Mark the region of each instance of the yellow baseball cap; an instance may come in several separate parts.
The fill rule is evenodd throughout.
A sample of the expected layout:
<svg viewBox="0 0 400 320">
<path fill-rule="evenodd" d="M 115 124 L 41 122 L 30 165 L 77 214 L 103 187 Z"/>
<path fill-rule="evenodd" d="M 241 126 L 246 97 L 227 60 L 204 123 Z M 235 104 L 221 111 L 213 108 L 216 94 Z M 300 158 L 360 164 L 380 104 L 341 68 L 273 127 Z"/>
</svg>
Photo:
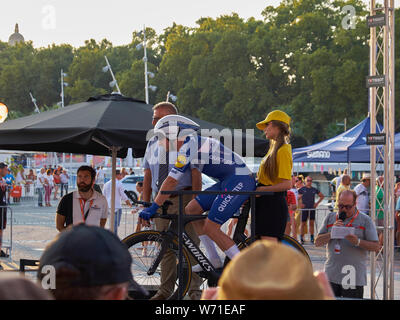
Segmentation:
<svg viewBox="0 0 400 320">
<path fill-rule="evenodd" d="M 271 112 L 270 112 L 264 120 L 256 124 L 257 128 L 261 130 L 263 130 L 266 126 L 267 123 L 273 120 L 280 121 L 286 123 L 289 127 L 290 125 L 291 118 L 284 112 L 279 110 L 275 110 Z"/>
<path fill-rule="evenodd" d="M 218 300 L 318 300 L 333 299 L 326 296 L 322 285 L 314 276 L 312 264 L 306 257 L 289 246 L 265 240 L 259 240 L 243 250 L 230 262 L 224 270 L 218 284 L 219 288 L 218 295 Z"/>
</svg>

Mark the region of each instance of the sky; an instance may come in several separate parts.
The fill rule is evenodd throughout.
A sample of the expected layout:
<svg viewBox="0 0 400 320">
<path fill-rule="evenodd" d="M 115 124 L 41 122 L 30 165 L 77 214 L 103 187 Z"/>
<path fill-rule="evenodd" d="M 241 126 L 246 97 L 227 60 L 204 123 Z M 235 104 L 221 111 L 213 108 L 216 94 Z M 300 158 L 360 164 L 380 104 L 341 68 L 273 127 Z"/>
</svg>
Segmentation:
<svg viewBox="0 0 400 320">
<path fill-rule="evenodd" d="M 85 40 L 92 38 L 99 40 L 106 38 L 115 45 L 130 44 L 133 30 L 142 30 L 144 25 L 151 27 L 160 33 L 175 22 L 187 26 L 196 26 L 196 21 L 202 17 L 210 17 L 215 18 L 224 14 L 237 13 L 246 20 L 251 17 L 262 19 L 261 11 L 269 5 L 277 6 L 280 0 L 147 0 L 57 0 L 0 0 L 2 15 L 0 22 L 0 40 L 6 42 L 14 31 L 15 23 L 19 23 L 19 30 L 26 40 L 32 40 L 34 47 L 41 47 L 53 44 L 67 43 L 77 47 L 83 45 Z"/>
<path fill-rule="evenodd" d="M 237 13 L 242 18 L 246 20 L 251 17 L 262 19 L 261 11 L 269 5 L 277 6 L 282 0 L 129 0 L 0 0 L 0 5 L 2 16 L 0 23 L 0 40 L 6 42 L 10 35 L 14 32 L 15 24 L 19 23 L 19 30 L 26 40 L 32 40 L 34 47 L 46 47 L 54 43 L 58 44 L 67 43 L 77 47 L 84 45 L 84 41 L 92 38 L 99 41 L 105 38 L 115 45 L 121 45 L 130 43 L 133 31 L 142 29 L 144 25 L 151 27 L 159 34 L 166 28 L 175 23 L 191 27 L 196 26 L 196 21 L 202 17 L 210 17 L 215 18 L 225 14 Z M 400 5 L 400 0 L 395 0 L 396 7 Z M 368 4 L 371 0 L 362 0 Z M 384 0 L 377 0 L 379 4 Z"/>
</svg>

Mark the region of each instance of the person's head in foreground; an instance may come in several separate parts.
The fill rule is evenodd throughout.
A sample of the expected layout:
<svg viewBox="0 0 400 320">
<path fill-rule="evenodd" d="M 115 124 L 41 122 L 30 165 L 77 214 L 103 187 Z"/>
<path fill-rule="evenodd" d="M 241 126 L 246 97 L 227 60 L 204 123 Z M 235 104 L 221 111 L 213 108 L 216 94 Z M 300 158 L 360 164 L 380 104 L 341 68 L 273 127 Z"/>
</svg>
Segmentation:
<svg viewBox="0 0 400 320">
<path fill-rule="evenodd" d="M 0 274 L 0 300 L 52 300 L 53 298 L 49 292 L 43 289 L 32 281 L 19 275 L 3 273 L 4 274 Z"/>
<path fill-rule="evenodd" d="M 134 281 L 131 272 L 132 258 L 126 246 L 111 232 L 102 228 L 80 224 L 66 231 L 60 233 L 53 242 L 49 244 L 41 257 L 38 273 L 38 278 L 42 283 L 50 273 L 47 266 L 54 266 L 55 276 L 55 289 L 50 289 L 56 300 L 122 300 L 128 298 L 128 289 L 136 291 L 143 295 L 147 295 L 147 292 Z M 48 285 L 52 285 L 50 279 Z"/>
<path fill-rule="evenodd" d="M 258 240 L 249 247 L 241 251 L 227 266 L 223 272 L 218 284 L 218 289 L 214 291 L 214 296 L 205 294 L 203 298 L 215 298 L 219 300 L 320 300 L 333 299 L 333 294 L 328 282 L 324 273 L 314 274 L 310 261 L 303 255 L 287 245 L 266 240 Z"/>
</svg>

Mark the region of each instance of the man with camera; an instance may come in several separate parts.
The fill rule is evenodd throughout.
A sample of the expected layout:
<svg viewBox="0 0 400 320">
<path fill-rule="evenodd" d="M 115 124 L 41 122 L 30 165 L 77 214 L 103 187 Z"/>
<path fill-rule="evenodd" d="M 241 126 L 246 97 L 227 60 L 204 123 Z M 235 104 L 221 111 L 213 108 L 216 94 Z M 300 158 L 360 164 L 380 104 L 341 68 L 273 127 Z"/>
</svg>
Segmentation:
<svg viewBox="0 0 400 320">
<path fill-rule="evenodd" d="M 380 249 L 376 228 L 373 222 L 369 216 L 356 210 L 356 200 L 357 196 L 355 192 L 350 190 L 345 190 L 340 193 L 338 204 L 339 211 L 330 213 L 326 217 L 315 241 L 316 246 L 322 246 L 327 244 L 327 259 L 325 263 L 325 270 L 333 290 L 336 297 L 353 298 L 363 299 L 363 288 L 366 284 L 367 280 L 367 256 L 368 251 L 379 251 Z"/>
</svg>

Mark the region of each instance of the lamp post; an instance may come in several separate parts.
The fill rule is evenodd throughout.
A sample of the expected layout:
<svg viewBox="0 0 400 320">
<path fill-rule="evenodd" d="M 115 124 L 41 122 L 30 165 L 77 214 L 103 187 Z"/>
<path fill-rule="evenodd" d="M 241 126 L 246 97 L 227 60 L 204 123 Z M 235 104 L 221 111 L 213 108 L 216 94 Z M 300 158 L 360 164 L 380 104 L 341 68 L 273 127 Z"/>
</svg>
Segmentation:
<svg viewBox="0 0 400 320">
<path fill-rule="evenodd" d="M 140 50 L 143 46 L 144 51 L 144 55 L 143 59 L 144 63 L 144 67 L 145 85 L 145 100 L 148 105 L 149 103 L 149 94 L 148 90 L 150 89 L 154 92 L 157 88 L 156 86 L 152 85 L 149 86 L 148 82 L 148 78 L 150 75 L 150 78 L 154 78 L 154 73 L 148 71 L 147 60 L 148 62 L 147 55 L 147 48 L 146 50 L 147 42 L 145 30 L 145 25 L 143 28 L 143 42 L 138 44 L 136 47 L 137 50 Z M 141 32 L 137 34 L 140 36 Z"/>
<path fill-rule="evenodd" d="M 176 96 L 170 93 L 170 91 L 168 91 L 166 101 L 168 102 L 170 98 L 173 102 L 176 102 L 177 98 Z"/>
<path fill-rule="evenodd" d="M 343 126 L 344 128 L 344 133 L 347 129 L 347 118 L 344 118 L 344 122 L 342 123 L 336 123 L 337 126 Z"/>
<path fill-rule="evenodd" d="M 31 92 L 29 92 L 31 99 L 35 107 L 35 111 L 36 113 L 40 113 L 40 111 L 36 103 L 36 100 L 33 96 Z"/>
<path fill-rule="evenodd" d="M 64 87 L 68 86 L 68 83 L 63 81 L 65 76 L 66 78 L 67 74 L 63 72 L 63 69 L 61 69 L 61 95 L 60 93 L 61 99 L 61 107 L 64 108 Z"/>
<path fill-rule="evenodd" d="M 116 87 L 119 94 L 121 94 L 121 92 L 119 88 L 118 84 L 108 60 L 106 56 L 104 56 L 107 65 L 104 67 L 103 67 L 102 71 L 105 72 L 110 71 L 112 78 L 113 79 L 109 84 L 112 89 L 114 86 Z"/>
</svg>

